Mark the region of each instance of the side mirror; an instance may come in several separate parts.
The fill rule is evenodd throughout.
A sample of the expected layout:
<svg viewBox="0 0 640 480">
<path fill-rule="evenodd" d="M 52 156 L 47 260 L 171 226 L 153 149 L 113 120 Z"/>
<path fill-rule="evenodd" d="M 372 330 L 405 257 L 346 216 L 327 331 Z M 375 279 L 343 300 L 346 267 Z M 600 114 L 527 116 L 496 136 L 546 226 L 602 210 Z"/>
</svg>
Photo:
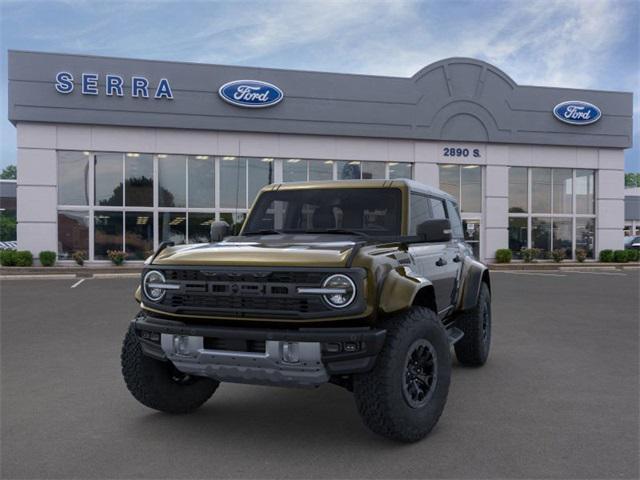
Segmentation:
<svg viewBox="0 0 640 480">
<path fill-rule="evenodd" d="M 430 219 L 425 221 L 417 226 L 417 234 L 424 242 L 446 242 L 450 241 L 452 237 L 451 230 L 451 222 L 447 219 Z"/>
<path fill-rule="evenodd" d="M 215 221 L 211 223 L 210 230 L 210 238 L 212 243 L 218 242 L 222 240 L 226 237 L 230 235 L 230 227 L 227 222 L 223 221 Z"/>
</svg>

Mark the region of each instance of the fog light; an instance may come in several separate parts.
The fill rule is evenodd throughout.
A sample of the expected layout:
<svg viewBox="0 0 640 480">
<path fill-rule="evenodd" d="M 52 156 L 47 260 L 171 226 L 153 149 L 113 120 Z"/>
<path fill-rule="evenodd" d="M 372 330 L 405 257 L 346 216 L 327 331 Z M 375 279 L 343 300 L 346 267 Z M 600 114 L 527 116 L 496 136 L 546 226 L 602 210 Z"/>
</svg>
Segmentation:
<svg viewBox="0 0 640 480">
<path fill-rule="evenodd" d="M 348 343 L 344 343 L 344 351 L 347 352 L 355 352 L 359 350 L 358 345 L 357 343 L 347 342 Z"/>
<path fill-rule="evenodd" d="M 173 342 L 174 352 L 181 355 L 185 355 L 189 354 L 189 337 L 182 335 L 174 335 Z"/>
<path fill-rule="evenodd" d="M 283 362 L 290 363 L 298 363 L 300 360 L 299 343 L 295 342 L 284 342 L 282 346 L 282 358 Z"/>
</svg>

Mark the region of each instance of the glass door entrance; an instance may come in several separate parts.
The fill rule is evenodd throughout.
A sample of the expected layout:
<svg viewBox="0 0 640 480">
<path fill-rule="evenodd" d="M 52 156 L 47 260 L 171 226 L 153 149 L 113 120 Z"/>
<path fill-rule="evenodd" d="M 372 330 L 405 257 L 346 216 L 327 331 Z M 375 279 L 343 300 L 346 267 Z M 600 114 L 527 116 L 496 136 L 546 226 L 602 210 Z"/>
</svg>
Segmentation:
<svg viewBox="0 0 640 480">
<path fill-rule="evenodd" d="M 465 240 L 471 247 L 473 251 L 474 255 L 476 259 L 482 259 L 480 253 L 480 219 L 476 218 L 463 218 L 463 222 L 464 236 Z"/>
</svg>

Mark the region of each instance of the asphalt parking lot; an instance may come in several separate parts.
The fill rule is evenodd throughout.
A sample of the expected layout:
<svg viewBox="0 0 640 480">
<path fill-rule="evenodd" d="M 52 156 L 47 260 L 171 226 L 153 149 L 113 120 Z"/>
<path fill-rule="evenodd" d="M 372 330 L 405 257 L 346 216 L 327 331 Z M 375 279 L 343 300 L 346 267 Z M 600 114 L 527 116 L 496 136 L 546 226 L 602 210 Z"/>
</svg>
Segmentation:
<svg viewBox="0 0 640 480">
<path fill-rule="evenodd" d="M 426 440 L 412 445 L 398 444 L 375 436 L 363 428 L 350 393 L 331 384 L 312 391 L 224 384 L 204 407 L 189 416 L 170 416 L 145 409 L 130 396 L 121 378 L 119 360 L 121 339 L 136 308 L 132 295 L 136 279 L 90 279 L 70 288 L 77 280 L 12 280 L 0 282 L 1 386 L 1 478 L 564 478 L 639 478 L 639 271 L 616 272 L 493 273 L 494 336 L 490 363 L 478 370 L 455 365 L 448 403 L 438 426 Z"/>
</svg>

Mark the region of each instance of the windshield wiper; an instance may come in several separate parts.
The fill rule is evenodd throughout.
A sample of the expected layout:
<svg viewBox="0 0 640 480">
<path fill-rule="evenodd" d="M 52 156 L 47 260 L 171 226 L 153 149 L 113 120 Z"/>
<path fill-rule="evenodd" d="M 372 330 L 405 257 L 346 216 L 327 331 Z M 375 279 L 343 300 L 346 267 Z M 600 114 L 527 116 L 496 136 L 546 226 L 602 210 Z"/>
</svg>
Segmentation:
<svg viewBox="0 0 640 480">
<path fill-rule="evenodd" d="M 244 233 L 243 236 L 260 235 L 280 235 L 284 233 L 281 231 L 276 230 L 272 229 L 260 229 L 262 230 L 258 230 Z"/>
<path fill-rule="evenodd" d="M 305 230 L 304 233 L 309 234 L 320 234 L 324 233 L 331 234 L 336 234 L 355 235 L 360 236 L 364 238 L 370 238 L 370 235 L 360 231 L 347 229 L 336 228 L 332 229 L 312 230 Z"/>
</svg>

